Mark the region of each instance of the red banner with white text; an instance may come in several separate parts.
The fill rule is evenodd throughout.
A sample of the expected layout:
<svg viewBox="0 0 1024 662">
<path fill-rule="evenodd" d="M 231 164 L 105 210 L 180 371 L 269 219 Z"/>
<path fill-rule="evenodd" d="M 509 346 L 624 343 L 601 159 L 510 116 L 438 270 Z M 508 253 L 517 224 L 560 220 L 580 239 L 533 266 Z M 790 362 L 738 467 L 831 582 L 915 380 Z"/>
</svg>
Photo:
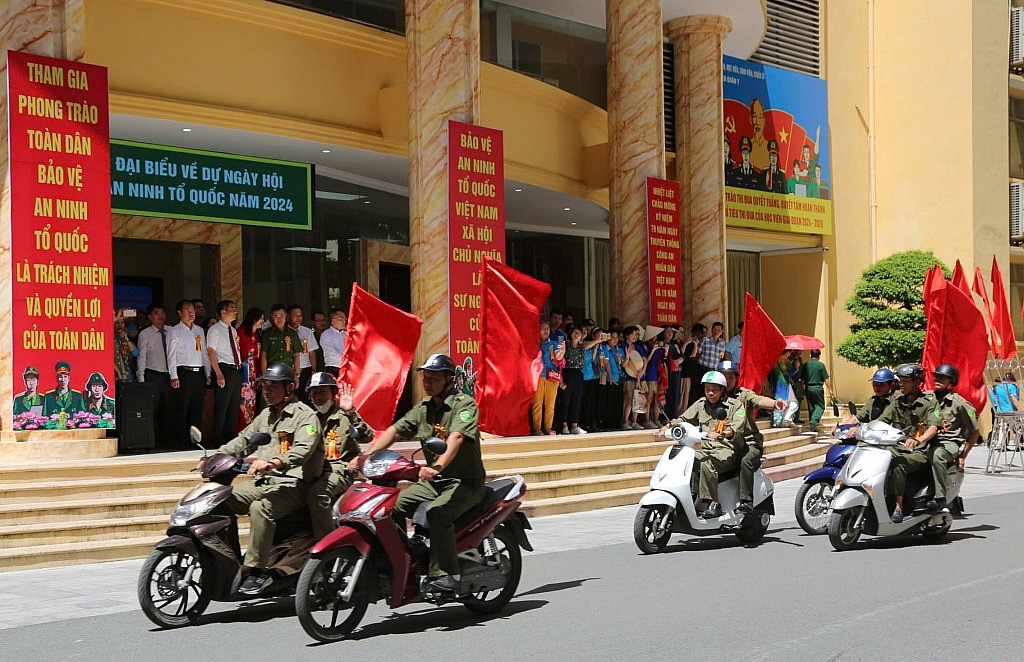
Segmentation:
<svg viewBox="0 0 1024 662">
<path fill-rule="evenodd" d="M 457 367 L 456 378 L 458 387 L 465 393 L 473 394 L 480 361 L 481 264 L 484 256 L 505 263 L 505 233 L 503 135 L 501 131 L 450 120 L 448 124 L 449 280 L 449 352 Z"/>
<path fill-rule="evenodd" d="M 680 186 L 678 182 L 649 177 L 646 182 L 649 265 L 649 286 L 651 309 L 650 322 L 656 326 L 682 324 L 681 235 L 680 210 Z"/>
<path fill-rule="evenodd" d="M 114 426 L 112 264 L 110 189 L 109 124 L 106 67 L 8 51 L 8 121 L 10 154 L 13 291 L 12 331 L 13 335 L 14 429 L 50 429 L 105 428 Z"/>
</svg>

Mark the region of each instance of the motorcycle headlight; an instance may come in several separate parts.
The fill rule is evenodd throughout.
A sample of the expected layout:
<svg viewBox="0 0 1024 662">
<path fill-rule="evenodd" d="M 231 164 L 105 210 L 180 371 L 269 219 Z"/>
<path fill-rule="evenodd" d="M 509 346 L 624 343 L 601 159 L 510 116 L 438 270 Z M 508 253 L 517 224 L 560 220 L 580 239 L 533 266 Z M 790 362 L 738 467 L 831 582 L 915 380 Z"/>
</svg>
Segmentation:
<svg viewBox="0 0 1024 662">
<path fill-rule="evenodd" d="M 395 458 L 389 455 L 378 459 L 368 458 L 363 464 L 362 473 L 368 478 L 373 478 L 381 476 L 394 464 Z"/>
<path fill-rule="evenodd" d="M 218 495 L 216 492 L 210 492 L 199 497 L 191 501 L 178 504 L 172 513 L 170 520 L 171 526 L 183 526 L 191 519 L 197 515 L 204 514 L 210 510 Z"/>
<path fill-rule="evenodd" d="M 372 498 L 368 500 L 352 511 L 353 514 L 364 515 L 368 517 L 372 517 L 372 511 L 390 495 L 385 493 Z"/>
</svg>

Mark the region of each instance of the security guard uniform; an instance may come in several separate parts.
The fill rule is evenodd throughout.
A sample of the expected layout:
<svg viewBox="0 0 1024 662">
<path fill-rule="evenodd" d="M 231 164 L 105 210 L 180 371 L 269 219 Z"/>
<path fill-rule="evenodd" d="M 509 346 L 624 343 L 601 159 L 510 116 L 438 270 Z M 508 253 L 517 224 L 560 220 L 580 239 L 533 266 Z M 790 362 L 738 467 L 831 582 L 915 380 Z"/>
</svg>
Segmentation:
<svg viewBox="0 0 1024 662">
<path fill-rule="evenodd" d="M 936 399 L 932 393 L 920 393 L 912 403 L 904 394 L 893 398 L 878 420 L 891 425 L 904 431 L 910 437 L 918 438 L 925 430 L 931 415 L 936 406 Z M 908 473 L 927 469 L 930 464 L 929 447 L 936 442 L 933 438 L 928 444 L 919 445 L 912 449 L 907 449 L 901 446 L 893 447 L 892 475 L 888 492 L 893 495 L 903 496 L 906 488 L 906 478 Z"/>
<path fill-rule="evenodd" d="M 812 357 L 800 367 L 800 376 L 805 386 L 805 394 L 810 412 L 809 422 L 812 431 L 816 431 L 825 409 L 825 402 L 824 387 L 825 381 L 829 379 L 829 374 L 823 363 L 816 358 Z"/>
<path fill-rule="evenodd" d="M 701 449 L 695 454 L 700 470 L 698 493 L 700 499 L 707 501 L 718 501 L 718 491 L 719 475 L 734 469 L 744 448 L 747 434 L 746 411 L 738 400 L 728 398 L 722 402 L 711 404 L 706 397 L 702 397 L 684 411 L 680 417 L 669 424 L 677 425 L 683 422 L 698 426 L 702 433 L 713 432 L 719 421 L 714 416 L 719 406 L 725 407 L 727 412 L 723 431 L 733 431 L 732 439 L 720 438 L 713 440 L 701 440 Z"/>
<path fill-rule="evenodd" d="M 865 404 L 860 408 L 856 414 L 856 418 L 859 422 L 864 423 L 879 419 L 885 410 L 896 397 L 891 394 L 885 397 L 871 396 Z"/>
<path fill-rule="evenodd" d="M 374 430 L 363 420 L 354 407 L 346 412 L 336 405 L 322 426 L 325 454 L 322 475 L 308 487 L 306 499 L 310 511 L 314 538 L 319 539 L 327 535 L 335 527 L 331 507 L 333 501 L 353 484 L 353 478 L 347 467 L 348 462 L 358 456 L 361 452 L 359 444 L 351 434 L 351 428 L 355 427 L 358 438 L 368 441 L 374 437 Z"/>
<path fill-rule="evenodd" d="M 938 429 L 937 436 L 929 446 L 929 457 L 934 483 L 936 500 L 945 499 L 947 469 L 955 463 L 961 446 L 978 430 L 976 411 L 973 406 L 957 393 L 951 391 L 939 400 L 926 421 L 928 425 L 935 425 Z"/>
<path fill-rule="evenodd" d="M 763 455 L 763 436 L 757 425 L 755 413 L 761 396 L 749 389 L 741 387 L 727 395 L 730 401 L 735 401 L 744 411 L 744 427 L 743 444 L 738 446 L 740 472 L 739 477 L 739 501 L 753 501 L 753 484 L 754 474 L 760 466 Z"/>
<path fill-rule="evenodd" d="M 459 574 L 454 525 L 456 519 L 480 502 L 484 492 L 485 472 L 482 460 L 479 439 L 477 404 L 471 396 L 461 393 L 452 393 L 439 406 L 429 397 L 413 407 L 402 419 L 393 424 L 400 437 L 423 440 L 435 436 L 445 440 L 454 432 L 461 433 L 464 438 L 457 453 L 448 466 L 433 481 L 420 481 L 401 492 L 395 506 L 396 516 L 406 518 L 412 517 L 420 503 L 433 500 L 426 513 L 430 529 L 431 549 L 429 574 L 433 577 Z M 426 460 L 432 466 L 436 460 L 436 456 L 424 449 Z"/>
<path fill-rule="evenodd" d="M 260 350 L 265 357 L 267 366 L 280 363 L 293 368 L 295 360 L 295 355 L 302 352 L 302 343 L 297 333 L 286 326 L 283 331 L 272 325 L 268 328 L 263 330 L 260 336 Z"/>
<path fill-rule="evenodd" d="M 321 476 L 324 458 L 323 439 L 315 412 L 300 402 L 293 401 L 285 405 L 279 417 L 274 420 L 272 407 L 265 408 L 236 438 L 220 447 L 219 451 L 242 459 L 254 453 L 257 459 L 268 461 L 278 459 L 283 465 L 280 471 L 285 477 L 265 475 L 235 485 L 231 498 L 225 503 L 237 514 L 250 514 L 250 543 L 245 555 L 245 565 L 254 568 L 265 568 L 276 527 L 276 521 L 303 506 L 307 487 Z M 260 446 L 251 444 L 250 439 L 258 432 L 269 433 L 271 440 Z"/>
</svg>

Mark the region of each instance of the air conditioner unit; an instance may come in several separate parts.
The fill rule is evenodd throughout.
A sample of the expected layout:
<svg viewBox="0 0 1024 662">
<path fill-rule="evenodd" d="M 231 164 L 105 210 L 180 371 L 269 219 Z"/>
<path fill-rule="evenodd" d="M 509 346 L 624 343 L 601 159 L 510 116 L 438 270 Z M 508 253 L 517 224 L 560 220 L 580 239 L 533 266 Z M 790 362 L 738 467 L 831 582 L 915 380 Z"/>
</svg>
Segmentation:
<svg viewBox="0 0 1024 662">
<path fill-rule="evenodd" d="M 1010 9 L 1010 42 L 1009 65 L 1012 68 L 1017 68 L 1024 67 L 1024 8 L 1020 7 L 1015 7 Z"/>
<path fill-rule="evenodd" d="M 1011 182 L 1009 196 L 1009 227 L 1010 241 L 1017 242 L 1024 241 L 1024 182 Z"/>
</svg>

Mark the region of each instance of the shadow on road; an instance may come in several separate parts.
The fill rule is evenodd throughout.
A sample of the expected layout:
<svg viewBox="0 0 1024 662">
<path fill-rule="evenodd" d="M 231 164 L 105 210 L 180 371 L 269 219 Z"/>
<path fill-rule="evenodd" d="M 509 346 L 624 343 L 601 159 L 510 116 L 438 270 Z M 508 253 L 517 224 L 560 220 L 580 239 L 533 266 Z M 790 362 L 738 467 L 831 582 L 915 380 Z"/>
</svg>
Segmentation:
<svg viewBox="0 0 1024 662">
<path fill-rule="evenodd" d="M 591 581 L 597 581 L 602 578 L 592 577 L 590 578 L 580 579 L 563 582 L 551 583 L 538 587 L 526 592 L 518 594 L 518 598 L 530 595 L 560 591 L 572 588 L 577 588 L 581 586 L 586 582 Z"/>
<path fill-rule="evenodd" d="M 767 531 L 765 537 L 754 543 L 745 543 L 741 541 L 732 533 L 719 533 L 706 537 L 687 537 L 663 548 L 660 553 L 668 553 L 685 551 L 692 552 L 710 551 L 735 548 L 756 548 L 768 543 L 779 543 L 803 548 L 802 544 L 770 535 L 779 533 L 787 529 L 780 528 Z"/>
<path fill-rule="evenodd" d="M 853 551 L 857 549 L 894 550 L 920 546 L 939 546 L 970 539 L 985 540 L 988 536 L 976 535 L 970 531 L 988 531 L 997 530 L 1001 527 L 990 525 L 980 525 L 966 529 L 959 529 L 951 531 L 941 540 L 929 541 L 919 535 L 905 534 L 893 537 L 875 538 L 870 538 L 860 541 Z"/>
</svg>

